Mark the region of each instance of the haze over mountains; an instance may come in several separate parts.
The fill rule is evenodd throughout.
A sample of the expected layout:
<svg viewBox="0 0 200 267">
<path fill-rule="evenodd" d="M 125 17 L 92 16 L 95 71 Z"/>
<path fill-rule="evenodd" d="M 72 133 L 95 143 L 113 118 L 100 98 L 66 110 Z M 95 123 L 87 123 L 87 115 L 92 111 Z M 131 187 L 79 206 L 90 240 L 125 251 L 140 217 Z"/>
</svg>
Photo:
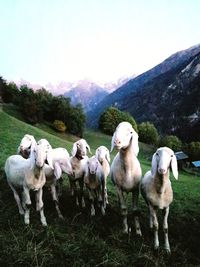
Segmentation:
<svg viewBox="0 0 200 267">
<path fill-rule="evenodd" d="M 183 139 L 187 139 L 186 131 L 193 131 L 193 139 L 195 140 L 200 133 L 200 45 L 197 45 L 186 50 L 175 53 L 160 64 L 146 72 L 129 81 L 111 94 L 107 96 L 94 107 L 87 115 L 88 126 L 93 127 L 97 127 L 100 114 L 109 106 L 113 106 L 118 108 L 123 111 L 127 111 L 135 118 L 137 122 L 148 121 L 153 122 L 160 132 L 167 133 L 173 133 L 183 137 Z"/>
</svg>

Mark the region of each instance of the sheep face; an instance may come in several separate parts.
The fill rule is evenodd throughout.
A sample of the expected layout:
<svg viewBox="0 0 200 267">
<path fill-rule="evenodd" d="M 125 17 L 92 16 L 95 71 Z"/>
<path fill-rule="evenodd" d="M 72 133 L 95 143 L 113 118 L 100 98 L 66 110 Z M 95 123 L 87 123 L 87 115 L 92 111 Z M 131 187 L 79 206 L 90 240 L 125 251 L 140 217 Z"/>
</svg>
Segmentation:
<svg viewBox="0 0 200 267">
<path fill-rule="evenodd" d="M 35 140 L 33 136 L 31 135 L 26 134 L 22 139 L 19 147 L 19 152 L 24 158 L 28 158 L 30 153 L 31 146 Z"/>
<path fill-rule="evenodd" d="M 54 169 L 53 166 L 52 152 L 52 148 L 48 141 L 45 139 L 40 139 L 37 144 L 34 148 L 35 160 L 36 165 L 38 168 L 42 168 L 44 165 L 46 160 L 48 162 L 49 166 L 53 169 Z"/>
<path fill-rule="evenodd" d="M 92 175 L 96 174 L 98 166 L 98 161 L 96 157 L 94 155 L 93 157 L 89 159 L 87 165 L 88 163 L 88 169 L 90 174 Z"/>
<path fill-rule="evenodd" d="M 100 147 L 96 149 L 96 154 L 95 154 L 101 164 L 105 159 L 109 162 L 110 162 L 110 157 L 109 150 L 104 146 L 100 146 Z"/>
<path fill-rule="evenodd" d="M 90 148 L 85 139 L 80 139 L 80 140 L 74 143 L 73 145 L 72 152 L 71 151 L 72 156 L 76 156 L 77 154 L 80 158 L 84 158 L 87 154 L 87 152 L 88 150 L 90 154 L 91 153 Z"/>
<path fill-rule="evenodd" d="M 178 173 L 177 162 L 176 157 L 174 153 L 170 148 L 166 147 L 162 147 L 158 149 L 157 148 L 156 154 L 155 152 L 152 158 L 152 169 L 151 171 L 153 176 L 155 176 L 157 172 L 161 175 L 166 175 L 170 167 L 172 168 L 173 176 L 174 174 L 175 179 L 178 179 Z"/>
<path fill-rule="evenodd" d="M 130 123 L 126 122 L 122 122 L 117 126 L 116 130 L 113 135 L 111 143 L 111 152 L 115 146 L 117 150 L 124 149 L 126 149 L 130 144 L 132 139 L 132 143 L 134 148 L 134 152 L 137 156 L 139 150 L 138 143 L 138 135 L 132 127 L 132 126 Z"/>
</svg>

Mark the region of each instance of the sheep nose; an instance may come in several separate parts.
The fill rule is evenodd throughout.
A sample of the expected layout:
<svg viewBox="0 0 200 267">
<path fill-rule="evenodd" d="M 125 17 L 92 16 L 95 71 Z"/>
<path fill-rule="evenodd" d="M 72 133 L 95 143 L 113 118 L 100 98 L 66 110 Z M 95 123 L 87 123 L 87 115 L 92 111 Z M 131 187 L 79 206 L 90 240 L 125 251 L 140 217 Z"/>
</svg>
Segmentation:
<svg viewBox="0 0 200 267">
<path fill-rule="evenodd" d="M 120 145 L 121 143 L 122 142 L 118 139 L 115 139 L 114 144 L 116 145 Z"/>
<path fill-rule="evenodd" d="M 22 152 L 23 148 L 23 145 L 20 145 L 20 149 Z"/>
<path fill-rule="evenodd" d="M 166 172 L 166 170 L 162 168 L 159 168 L 159 173 L 161 174 L 165 174 Z"/>
</svg>

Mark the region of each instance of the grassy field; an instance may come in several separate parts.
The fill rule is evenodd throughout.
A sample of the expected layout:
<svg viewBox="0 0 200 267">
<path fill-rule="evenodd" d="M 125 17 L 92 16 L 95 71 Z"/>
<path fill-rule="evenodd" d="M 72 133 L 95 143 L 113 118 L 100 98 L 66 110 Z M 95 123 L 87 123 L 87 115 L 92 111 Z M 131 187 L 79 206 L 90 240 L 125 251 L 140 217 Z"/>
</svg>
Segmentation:
<svg viewBox="0 0 200 267">
<path fill-rule="evenodd" d="M 65 218 L 62 222 L 58 218 L 48 190 L 44 192 L 45 213 L 48 224 L 47 229 L 42 228 L 34 204 L 31 209 L 31 226 L 24 227 L 23 219 L 19 214 L 11 191 L 7 184 L 3 171 L 4 162 L 8 156 L 16 153 L 16 149 L 22 137 L 26 133 L 34 135 L 36 139 L 47 138 L 53 147 L 64 146 L 70 151 L 72 147 L 72 142 L 77 139 L 73 136 L 57 134 L 46 125 L 37 125 L 38 128 L 33 127 L 12 117 L 0 110 L 0 266 L 99 266 L 200 266 L 200 257 L 199 253 L 200 243 L 200 177 L 190 175 L 180 172 L 178 181 L 172 180 L 174 192 L 174 201 L 171 205 L 169 219 L 169 235 L 172 252 L 172 256 L 167 256 L 161 247 L 159 253 L 154 253 L 152 246 L 152 235 L 148 227 L 148 215 L 146 206 L 140 195 L 139 207 L 140 211 L 140 220 L 142 228 L 143 238 L 135 237 L 134 230 L 129 236 L 124 236 L 121 232 L 121 222 L 117 200 L 112 184 L 108 178 L 108 192 L 110 203 L 107 209 L 106 216 L 102 217 L 99 212 L 95 218 L 90 219 L 88 206 L 82 210 L 78 209 L 69 194 L 67 177 L 64 184 L 63 194 L 60 200 L 61 209 Z M 110 142 L 111 138 L 98 132 L 86 131 L 84 135 L 94 152 L 96 147 L 103 144 L 110 148 Z M 150 156 L 152 152 L 152 148 L 140 143 L 140 151 L 139 158 L 143 172 L 150 168 Z M 133 216 L 130 209 L 129 223 L 132 224 Z M 160 229 L 161 246 L 163 242 L 162 229 Z"/>
</svg>

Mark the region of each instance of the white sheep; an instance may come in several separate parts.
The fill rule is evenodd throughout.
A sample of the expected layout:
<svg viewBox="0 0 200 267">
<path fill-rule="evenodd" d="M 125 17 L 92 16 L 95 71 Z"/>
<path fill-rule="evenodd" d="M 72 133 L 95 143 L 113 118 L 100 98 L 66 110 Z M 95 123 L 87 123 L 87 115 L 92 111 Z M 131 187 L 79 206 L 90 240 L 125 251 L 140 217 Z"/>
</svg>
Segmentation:
<svg viewBox="0 0 200 267">
<path fill-rule="evenodd" d="M 107 178 L 110 172 L 110 164 L 109 166 L 110 158 L 110 154 L 108 149 L 104 146 L 101 146 L 96 149 L 95 155 L 99 161 L 102 167 L 103 173 L 104 173 L 105 187 L 104 189 L 105 193 L 105 205 L 108 204 L 107 186 Z"/>
<path fill-rule="evenodd" d="M 169 254 L 170 252 L 170 247 L 168 237 L 168 220 L 167 222 L 169 211 L 169 206 L 173 200 L 173 193 L 169 176 L 170 170 L 169 172 L 170 166 L 175 179 L 178 179 L 178 174 L 177 161 L 176 157 L 174 153 L 170 148 L 166 147 L 160 147 L 154 154 L 152 158 L 152 166 L 151 171 L 146 172 L 142 180 L 141 185 L 141 192 L 149 208 L 150 216 L 150 229 L 154 228 L 154 249 L 159 249 L 158 228 L 159 226 L 156 211 L 162 208 L 164 216 L 163 221 L 164 241 L 165 243 L 164 247 Z"/>
<path fill-rule="evenodd" d="M 29 157 L 32 143 L 35 143 L 36 141 L 34 137 L 34 136 L 27 134 L 25 134 L 21 141 L 19 146 L 17 150 L 17 154 L 21 155 L 22 157 L 27 158 Z"/>
<path fill-rule="evenodd" d="M 105 182 L 103 170 L 101 165 L 95 155 L 94 157 L 89 158 L 85 167 L 86 169 L 85 168 L 84 182 L 88 191 L 90 203 L 91 203 L 91 216 L 95 216 L 94 200 L 96 195 L 98 201 L 98 205 L 100 205 L 101 209 L 102 215 L 105 215 L 104 203 L 105 199 L 105 190 L 104 192 L 105 186 Z"/>
<path fill-rule="evenodd" d="M 20 214 L 24 215 L 24 220 L 25 224 L 30 224 L 30 212 L 29 208 L 31 204 L 30 191 L 31 189 L 36 191 L 36 209 L 40 212 L 40 216 L 43 227 L 47 225 L 45 216 L 44 215 L 43 207 L 42 192 L 43 194 L 42 188 L 46 181 L 44 170 L 45 161 L 47 160 L 50 166 L 53 168 L 52 164 L 51 151 L 51 147 L 48 143 L 48 146 L 44 145 L 39 145 L 35 142 L 32 142 L 31 146 L 30 155 L 28 159 L 24 159 L 21 155 L 13 155 L 9 157 L 6 161 L 5 166 L 5 171 L 8 183 L 12 190 L 16 201 L 18 206 L 19 212 Z M 22 190 L 22 198 L 20 201 L 20 197 L 17 190 Z"/>
<path fill-rule="evenodd" d="M 91 153 L 90 148 L 85 139 L 81 139 L 77 141 L 73 144 L 73 145 L 71 153 L 72 155 L 70 159 L 73 171 L 73 175 L 68 175 L 71 189 L 71 195 L 75 195 L 76 201 L 76 205 L 79 206 L 79 201 L 77 187 L 77 182 L 79 183 L 80 189 L 80 202 L 82 207 L 85 207 L 85 203 L 83 195 L 83 191 L 84 183 L 83 179 L 85 170 L 85 166 L 87 162 L 88 158 L 87 156 L 87 152 L 88 150 L 90 154 Z"/>
<path fill-rule="evenodd" d="M 73 173 L 69 155 L 68 151 L 64 148 L 54 148 L 56 149 L 52 149 L 52 164 L 54 168 L 53 170 L 49 165 L 45 164 L 46 185 L 51 187 L 51 193 L 59 218 L 63 219 L 59 206 L 59 201 L 58 197 L 59 193 L 56 189 L 56 186 L 60 186 L 59 181 L 60 177 L 61 179 L 62 172 L 66 173 L 68 175 L 72 175 Z"/>
<path fill-rule="evenodd" d="M 128 215 L 127 206 L 125 202 L 123 193 L 125 192 L 127 193 L 132 192 L 132 202 L 133 210 L 135 211 L 137 210 L 137 206 L 139 191 L 139 186 L 141 178 L 142 173 L 141 169 L 140 164 L 137 158 L 137 155 L 139 151 L 138 140 L 138 135 L 133 128 L 130 123 L 126 122 L 121 122 L 117 127 L 113 135 L 111 143 L 111 152 L 115 146 L 119 152 L 118 152 L 113 161 L 111 165 L 111 179 L 116 189 L 117 194 L 119 199 L 121 211 L 123 218 L 123 232 L 128 234 L 127 213 Z M 136 234 L 141 235 L 141 231 L 138 216 L 134 217 L 136 232 Z"/>
</svg>

